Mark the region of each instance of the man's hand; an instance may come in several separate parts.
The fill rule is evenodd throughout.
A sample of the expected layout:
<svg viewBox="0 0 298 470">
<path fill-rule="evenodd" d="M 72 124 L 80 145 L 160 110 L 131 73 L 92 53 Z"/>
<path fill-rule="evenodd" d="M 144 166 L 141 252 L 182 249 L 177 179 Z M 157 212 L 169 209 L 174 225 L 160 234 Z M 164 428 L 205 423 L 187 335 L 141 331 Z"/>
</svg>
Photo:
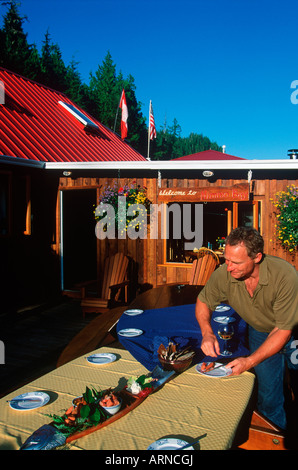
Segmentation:
<svg viewBox="0 0 298 470">
<path fill-rule="evenodd" d="M 291 335 L 291 330 L 281 330 L 276 327 L 270 332 L 267 338 L 256 351 L 253 352 L 250 356 L 246 357 L 237 358 L 226 365 L 233 369 L 232 375 L 238 375 L 254 367 L 269 357 L 279 352 L 289 340 Z"/>
<path fill-rule="evenodd" d="M 217 357 L 220 353 L 220 349 L 218 341 L 216 337 L 213 333 L 208 333 L 203 336 L 203 338 L 201 344 L 201 348 L 203 352 L 204 352 L 206 356 Z"/>
<path fill-rule="evenodd" d="M 251 359 L 250 361 L 249 357 L 239 357 L 232 361 L 227 364 L 226 367 L 232 369 L 232 374 L 230 375 L 239 375 L 245 371 L 246 371 L 252 368 Z"/>
<path fill-rule="evenodd" d="M 220 350 L 218 341 L 212 330 L 211 325 L 211 311 L 207 305 L 202 302 L 197 297 L 196 308 L 196 318 L 199 324 L 201 330 L 202 336 L 201 349 L 207 356 L 216 357 L 220 354 Z"/>
</svg>

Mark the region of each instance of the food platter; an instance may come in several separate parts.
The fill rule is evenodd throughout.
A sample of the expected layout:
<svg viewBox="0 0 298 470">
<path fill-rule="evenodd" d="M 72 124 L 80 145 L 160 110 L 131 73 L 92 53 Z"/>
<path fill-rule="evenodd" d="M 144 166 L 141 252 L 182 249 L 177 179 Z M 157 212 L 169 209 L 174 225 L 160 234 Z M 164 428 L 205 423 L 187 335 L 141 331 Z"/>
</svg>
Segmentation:
<svg viewBox="0 0 298 470">
<path fill-rule="evenodd" d="M 210 377 L 214 378 L 218 378 L 227 377 L 232 374 L 232 369 L 227 367 L 223 364 L 216 362 L 214 364 L 214 368 L 206 372 L 202 371 L 202 367 L 204 363 L 200 363 L 196 365 L 195 369 L 199 374 Z M 205 364 L 209 365 L 211 363 L 205 363 Z"/>
</svg>

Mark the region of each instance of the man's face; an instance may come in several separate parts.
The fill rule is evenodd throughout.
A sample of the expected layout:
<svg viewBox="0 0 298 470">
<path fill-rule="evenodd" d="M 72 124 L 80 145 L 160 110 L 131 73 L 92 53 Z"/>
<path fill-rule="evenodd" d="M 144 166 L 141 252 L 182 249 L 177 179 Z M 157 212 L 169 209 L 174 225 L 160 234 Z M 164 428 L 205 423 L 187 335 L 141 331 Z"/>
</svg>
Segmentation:
<svg viewBox="0 0 298 470">
<path fill-rule="evenodd" d="M 227 265 L 227 271 L 230 272 L 231 276 L 236 279 L 246 279 L 250 277 L 254 272 L 256 263 L 260 261 L 259 253 L 255 259 L 250 258 L 247 253 L 247 249 L 243 243 L 233 246 L 227 244 L 225 248 L 225 261 Z"/>
</svg>

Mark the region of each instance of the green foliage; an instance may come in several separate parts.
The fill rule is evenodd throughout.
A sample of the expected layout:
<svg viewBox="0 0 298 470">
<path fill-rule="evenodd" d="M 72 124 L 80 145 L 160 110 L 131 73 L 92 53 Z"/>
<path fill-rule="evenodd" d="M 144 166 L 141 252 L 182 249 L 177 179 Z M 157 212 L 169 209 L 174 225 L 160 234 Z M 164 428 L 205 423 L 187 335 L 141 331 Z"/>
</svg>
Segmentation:
<svg viewBox="0 0 298 470">
<path fill-rule="evenodd" d="M 27 40 L 27 36 L 23 29 L 23 24 L 27 17 L 20 17 L 17 6 L 15 2 L 11 2 L 9 5 L 9 9 L 4 19 L 4 24 L 0 36 L 0 66 L 5 67 L 18 73 L 26 75 L 29 74 L 29 78 L 35 79 L 39 74 L 40 68 L 37 50 L 35 45 L 30 45 Z"/>
<path fill-rule="evenodd" d="M 90 73 L 90 82 L 89 86 L 90 94 L 93 104 L 92 114 L 97 117 L 109 128 L 113 129 L 114 125 L 116 111 L 118 107 L 121 94 L 121 84 L 116 76 L 116 67 L 112 60 L 111 54 L 108 52 L 102 64 L 98 66 L 98 68 L 94 75 Z"/>
<path fill-rule="evenodd" d="M 298 243 L 298 188 L 292 185 L 287 187 L 285 191 L 281 191 L 276 194 L 276 199 L 273 203 L 277 210 L 276 215 L 277 222 L 276 225 L 276 238 L 283 248 L 291 253 L 297 251 Z"/>
<path fill-rule="evenodd" d="M 211 142 L 209 138 L 202 135 L 191 133 L 189 137 L 185 138 L 180 136 L 181 129 L 176 120 L 174 118 L 173 126 L 169 128 L 165 127 L 162 131 L 157 131 L 157 140 L 152 144 L 152 148 L 150 154 L 152 160 L 171 160 L 171 159 L 189 155 L 199 152 L 211 149 L 221 151 L 221 148 L 215 142 Z"/>
<path fill-rule="evenodd" d="M 102 396 L 106 392 L 98 391 L 94 388 L 91 389 L 87 386 L 83 396 L 86 404 L 80 407 L 79 413 L 76 418 L 72 425 L 67 422 L 68 414 L 67 416 L 67 410 L 62 416 L 54 414 L 45 414 L 52 419 L 52 425 L 57 429 L 67 436 L 71 435 L 75 432 L 81 431 L 89 427 L 94 426 L 106 420 L 107 416 L 106 414 L 98 404 Z"/>
</svg>

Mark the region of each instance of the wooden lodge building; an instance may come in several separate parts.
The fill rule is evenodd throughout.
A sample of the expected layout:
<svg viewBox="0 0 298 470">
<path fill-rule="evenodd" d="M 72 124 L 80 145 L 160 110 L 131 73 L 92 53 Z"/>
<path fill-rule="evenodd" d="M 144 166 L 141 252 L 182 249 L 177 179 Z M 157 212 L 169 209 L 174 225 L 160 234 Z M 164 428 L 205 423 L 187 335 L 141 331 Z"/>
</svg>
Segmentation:
<svg viewBox="0 0 298 470">
<path fill-rule="evenodd" d="M 217 239 L 226 236 L 232 228 L 242 225 L 253 225 L 265 238 L 265 252 L 285 258 L 298 269 L 297 256 L 288 253 L 278 246 L 275 237 L 276 220 L 272 201 L 278 191 L 284 190 L 290 185 L 298 186 L 298 160 L 287 158 L 276 160 L 247 160 L 211 150 L 190 156 L 168 161 L 148 161 L 111 131 L 87 114 L 64 95 L 4 69 L 0 69 L 0 83 L 4 88 L 4 102 L 0 104 L 0 204 L 1 312 L 21 308 L 27 303 L 38 302 L 58 292 L 76 295 L 76 283 L 98 277 L 106 257 L 117 252 L 124 252 L 131 259 L 130 275 L 134 282 L 135 290 L 170 283 L 182 283 L 188 280 L 191 268 L 193 246 L 200 239 L 203 245 L 216 249 Z M 156 208 L 163 204 L 168 208 L 175 203 L 181 219 L 158 212 L 156 233 L 152 234 L 152 216 L 148 215 L 146 237 L 133 239 L 128 237 L 98 239 L 95 235 L 94 210 L 103 191 L 108 186 L 122 187 L 126 184 L 147 188 L 147 197 Z M 192 247 L 188 247 L 191 232 L 198 235 Z M 179 228 L 181 236 L 177 237 L 174 233 Z"/>
</svg>

